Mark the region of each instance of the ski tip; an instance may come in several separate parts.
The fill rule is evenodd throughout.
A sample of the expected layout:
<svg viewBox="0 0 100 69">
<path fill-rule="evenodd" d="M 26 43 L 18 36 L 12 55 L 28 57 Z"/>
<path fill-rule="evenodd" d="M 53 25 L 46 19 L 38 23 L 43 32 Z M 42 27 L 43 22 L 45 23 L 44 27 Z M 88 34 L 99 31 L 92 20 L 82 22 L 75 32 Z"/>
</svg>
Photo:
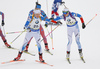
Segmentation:
<svg viewBox="0 0 100 69">
<path fill-rule="evenodd" d="M 0 63 L 3 64 L 5 64 L 5 62 Z"/>
<path fill-rule="evenodd" d="M 49 66 L 53 66 L 55 65 L 51 65 Z"/>
<path fill-rule="evenodd" d="M 53 50 L 55 49 L 53 48 L 52 48 Z"/>
<path fill-rule="evenodd" d="M 35 46 L 37 46 L 36 44 Z"/>
<path fill-rule="evenodd" d="M 13 42 L 9 43 L 12 44 L 12 43 Z"/>
</svg>

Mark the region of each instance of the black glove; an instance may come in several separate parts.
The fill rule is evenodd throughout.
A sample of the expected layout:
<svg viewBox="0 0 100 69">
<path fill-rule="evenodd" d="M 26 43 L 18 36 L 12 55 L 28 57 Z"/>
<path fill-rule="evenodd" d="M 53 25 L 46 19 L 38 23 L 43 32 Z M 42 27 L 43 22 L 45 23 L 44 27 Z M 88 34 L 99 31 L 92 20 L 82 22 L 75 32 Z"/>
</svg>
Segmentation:
<svg viewBox="0 0 100 69">
<path fill-rule="evenodd" d="M 25 27 L 24 28 L 25 30 Z"/>
<path fill-rule="evenodd" d="M 50 18 L 50 20 L 54 20 L 54 18 Z"/>
<path fill-rule="evenodd" d="M 38 2 L 36 2 L 36 5 L 38 5 Z"/>
<path fill-rule="evenodd" d="M 86 26 L 85 23 L 82 23 L 82 27 L 84 30 Z"/>
<path fill-rule="evenodd" d="M 27 28 L 27 31 L 31 32 L 31 29 L 29 28 Z"/>
<path fill-rule="evenodd" d="M 61 24 L 62 26 L 62 22 L 58 21 L 57 20 L 57 24 Z"/>
<path fill-rule="evenodd" d="M 65 2 L 60 2 L 61 4 L 65 4 Z"/>
<path fill-rule="evenodd" d="M 45 24 L 45 27 L 48 27 L 48 24 Z"/>
<path fill-rule="evenodd" d="M 3 19 L 2 22 L 2 26 L 6 25 L 5 24 Z"/>
</svg>

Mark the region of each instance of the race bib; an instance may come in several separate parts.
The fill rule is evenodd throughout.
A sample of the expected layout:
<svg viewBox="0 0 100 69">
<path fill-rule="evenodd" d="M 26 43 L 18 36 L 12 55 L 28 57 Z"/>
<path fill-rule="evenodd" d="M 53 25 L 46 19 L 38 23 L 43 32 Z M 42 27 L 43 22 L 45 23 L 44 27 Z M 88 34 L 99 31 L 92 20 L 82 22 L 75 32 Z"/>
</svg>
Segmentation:
<svg viewBox="0 0 100 69">
<path fill-rule="evenodd" d="M 40 23 L 41 23 L 40 19 L 36 19 L 34 18 L 32 22 L 29 24 L 30 28 L 35 29 L 33 30 L 38 30 L 40 27 Z"/>
<path fill-rule="evenodd" d="M 66 18 L 66 24 L 69 25 L 74 25 L 76 22 L 76 20 L 72 18 L 70 16 Z"/>
</svg>

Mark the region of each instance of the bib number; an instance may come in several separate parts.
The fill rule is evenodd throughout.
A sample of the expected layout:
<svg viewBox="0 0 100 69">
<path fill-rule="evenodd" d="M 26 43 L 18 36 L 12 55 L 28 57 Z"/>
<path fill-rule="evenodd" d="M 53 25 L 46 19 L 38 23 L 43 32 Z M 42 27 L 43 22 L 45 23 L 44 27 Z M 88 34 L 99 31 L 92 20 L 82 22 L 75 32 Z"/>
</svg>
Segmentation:
<svg viewBox="0 0 100 69">
<path fill-rule="evenodd" d="M 34 29 L 40 27 L 38 25 L 34 25 L 33 27 Z"/>
<path fill-rule="evenodd" d="M 33 29 L 39 29 L 40 26 L 38 25 L 40 25 L 38 20 L 36 20 L 33 26 Z"/>
</svg>

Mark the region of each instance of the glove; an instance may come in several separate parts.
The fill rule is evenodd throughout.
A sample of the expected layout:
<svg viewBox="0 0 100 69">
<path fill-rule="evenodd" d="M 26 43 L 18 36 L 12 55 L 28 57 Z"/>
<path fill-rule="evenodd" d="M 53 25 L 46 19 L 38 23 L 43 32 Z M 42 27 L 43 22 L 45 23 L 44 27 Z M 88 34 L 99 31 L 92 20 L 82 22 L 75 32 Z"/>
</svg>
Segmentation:
<svg viewBox="0 0 100 69">
<path fill-rule="evenodd" d="M 61 4 L 65 4 L 65 2 L 60 2 Z"/>
<path fill-rule="evenodd" d="M 45 27 L 48 27 L 48 24 L 45 24 Z"/>
<path fill-rule="evenodd" d="M 54 20 L 54 18 L 50 18 L 50 20 Z"/>
<path fill-rule="evenodd" d="M 38 2 L 36 2 L 36 5 L 38 5 Z"/>
<path fill-rule="evenodd" d="M 3 19 L 2 22 L 2 26 L 6 25 L 5 24 Z"/>
<path fill-rule="evenodd" d="M 86 26 L 85 23 L 82 23 L 82 27 L 84 30 Z"/>
<path fill-rule="evenodd" d="M 28 28 L 24 27 L 24 29 L 29 30 L 27 31 L 31 32 L 30 28 Z"/>
<path fill-rule="evenodd" d="M 26 29 L 25 26 L 24 29 Z"/>
<path fill-rule="evenodd" d="M 57 24 L 61 24 L 62 26 L 62 22 L 58 21 L 57 20 Z"/>
</svg>

